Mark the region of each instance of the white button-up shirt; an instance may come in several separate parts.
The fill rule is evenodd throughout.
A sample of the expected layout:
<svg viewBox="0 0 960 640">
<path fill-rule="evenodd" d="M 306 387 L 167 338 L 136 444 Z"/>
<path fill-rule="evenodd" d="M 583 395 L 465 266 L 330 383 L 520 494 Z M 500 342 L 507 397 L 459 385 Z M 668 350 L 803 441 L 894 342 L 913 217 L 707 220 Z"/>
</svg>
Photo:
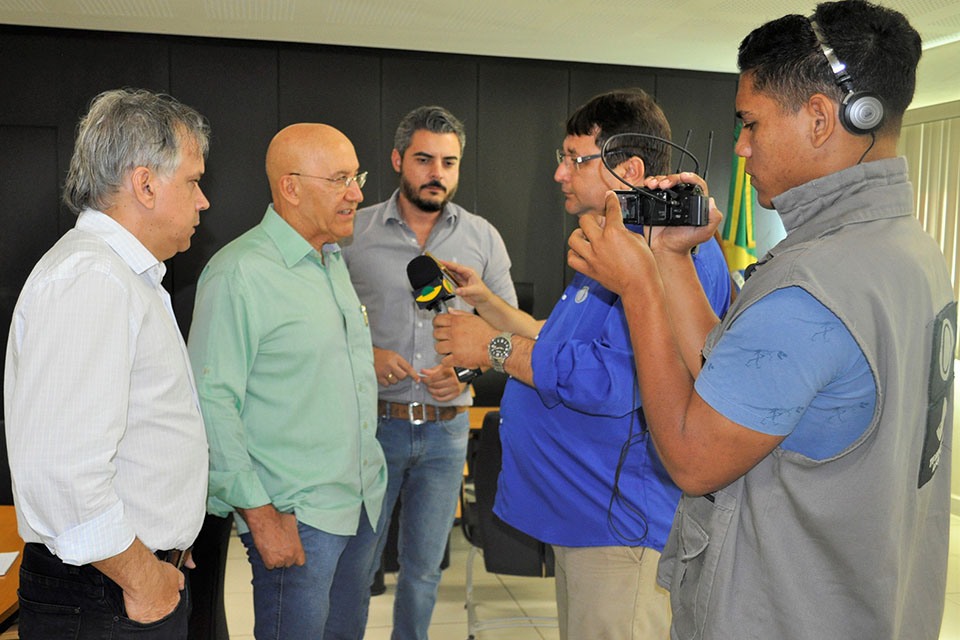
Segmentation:
<svg viewBox="0 0 960 640">
<path fill-rule="evenodd" d="M 4 386 L 6 430 L 19 532 L 26 542 L 41 542 L 66 563 L 79 565 L 107 558 L 125 550 L 137 536 L 151 550 L 189 547 L 199 531 L 205 512 L 208 461 L 207 444 L 186 349 L 162 280 L 166 268 L 131 233 L 107 215 L 89 209 L 81 213 L 76 224 L 40 260 L 28 278 L 14 310 L 7 347 Z"/>
</svg>

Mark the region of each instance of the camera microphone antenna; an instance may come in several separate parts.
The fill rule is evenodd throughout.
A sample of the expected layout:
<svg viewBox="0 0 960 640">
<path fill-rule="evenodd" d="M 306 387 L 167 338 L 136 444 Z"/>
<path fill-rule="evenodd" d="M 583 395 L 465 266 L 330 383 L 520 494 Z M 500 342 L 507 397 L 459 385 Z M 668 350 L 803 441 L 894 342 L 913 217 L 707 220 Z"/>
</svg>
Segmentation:
<svg viewBox="0 0 960 640">
<path fill-rule="evenodd" d="M 708 149 L 705 166 L 704 167 L 704 174 L 701 176 L 705 183 L 706 182 L 712 155 L 712 148 L 714 135 L 714 131 L 710 129 L 708 136 Z"/>
</svg>

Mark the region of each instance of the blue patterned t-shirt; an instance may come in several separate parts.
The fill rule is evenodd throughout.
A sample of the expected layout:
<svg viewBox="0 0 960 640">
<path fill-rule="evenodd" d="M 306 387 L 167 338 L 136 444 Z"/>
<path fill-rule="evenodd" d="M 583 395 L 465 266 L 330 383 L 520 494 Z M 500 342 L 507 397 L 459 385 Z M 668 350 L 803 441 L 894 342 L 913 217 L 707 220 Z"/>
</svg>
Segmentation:
<svg viewBox="0 0 960 640">
<path fill-rule="evenodd" d="M 842 322 L 820 302 L 799 286 L 776 290 L 753 304 L 736 319 L 716 344 L 696 381 L 695 390 L 710 406 L 730 420 L 750 429 L 772 435 L 787 435 L 781 447 L 820 460 L 837 455 L 857 439 L 870 423 L 876 404 L 876 386 L 862 351 Z"/>
</svg>

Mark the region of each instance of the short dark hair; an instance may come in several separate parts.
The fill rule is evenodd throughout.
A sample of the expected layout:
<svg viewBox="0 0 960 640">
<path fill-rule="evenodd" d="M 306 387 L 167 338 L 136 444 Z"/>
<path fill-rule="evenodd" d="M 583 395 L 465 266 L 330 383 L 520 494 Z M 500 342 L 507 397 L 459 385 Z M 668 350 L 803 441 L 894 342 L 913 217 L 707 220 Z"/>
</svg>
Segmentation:
<svg viewBox="0 0 960 640">
<path fill-rule="evenodd" d="M 461 155 L 465 146 L 466 140 L 464 125 L 444 107 L 433 105 L 419 107 L 406 114 L 399 124 L 395 134 L 394 147 L 402 157 L 410 144 L 414 133 L 419 130 L 424 130 L 438 134 L 453 133 L 457 135 L 459 141 Z"/>
<path fill-rule="evenodd" d="M 922 52 L 920 36 L 901 13 L 863 0 L 818 3 L 813 16 L 839 60 L 845 64 L 855 90 L 876 93 L 885 103 L 886 116 L 881 132 L 898 132 L 905 111 L 913 97 L 917 65 Z M 844 96 L 806 16 L 792 14 L 767 23 L 751 32 L 739 45 L 738 64 L 741 73 L 751 72 L 754 89 L 774 99 L 786 110 L 797 112 L 813 94 L 821 93 L 840 102 Z"/>
<path fill-rule="evenodd" d="M 644 133 L 670 140 L 671 134 L 669 124 L 661 109 L 643 89 L 621 89 L 597 95 L 576 110 L 568 119 L 566 125 L 566 134 L 571 136 L 594 135 L 596 145 L 602 149 L 605 142 L 616 133 Z M 670 147 L 657 141 L 637 136 L 626 136 L 611 143 L 610 150 L 618 150 L 607 155 L 608 162 L 614 166 L 635 155 L 643 159 L 647 176 L 667 174 L 670 161 Z"/>
</svg>

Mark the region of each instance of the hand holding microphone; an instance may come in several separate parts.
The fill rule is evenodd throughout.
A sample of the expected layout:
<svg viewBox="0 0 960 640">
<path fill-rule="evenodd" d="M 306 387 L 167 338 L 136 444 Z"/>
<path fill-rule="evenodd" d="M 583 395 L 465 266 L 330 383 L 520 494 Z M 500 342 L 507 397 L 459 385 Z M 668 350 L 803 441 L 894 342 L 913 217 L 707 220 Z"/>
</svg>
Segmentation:
<svg viewBox="0 0 960 640">
<path fill-rule="evenodd" d="M 473 268 L 452 262 L 437 259 L 443 271 L 451 276 L 453 281 L 457 286 L 453 292 L 476 309 L 482 315 L 484 310 L 492 301 L 495 296 L 483 281 L 479 275 Z"/>
<path fill-rule="evenodd" d="M 447 313 L 446 301 L 454 297 L 459 284 L 453 274 L 449 271 L 445 273 L 444 268 L 436 259 L 429 255 L 421 255 L 413 259 L 407 266 L 407 275 L 413 290 L 413 295 L 418 307 L 440 313 Z M 461 383 L 468 383 L 483 373 L 480 368 L 471 369 L 454 367 L 457 379 Z"/>
</svg>

